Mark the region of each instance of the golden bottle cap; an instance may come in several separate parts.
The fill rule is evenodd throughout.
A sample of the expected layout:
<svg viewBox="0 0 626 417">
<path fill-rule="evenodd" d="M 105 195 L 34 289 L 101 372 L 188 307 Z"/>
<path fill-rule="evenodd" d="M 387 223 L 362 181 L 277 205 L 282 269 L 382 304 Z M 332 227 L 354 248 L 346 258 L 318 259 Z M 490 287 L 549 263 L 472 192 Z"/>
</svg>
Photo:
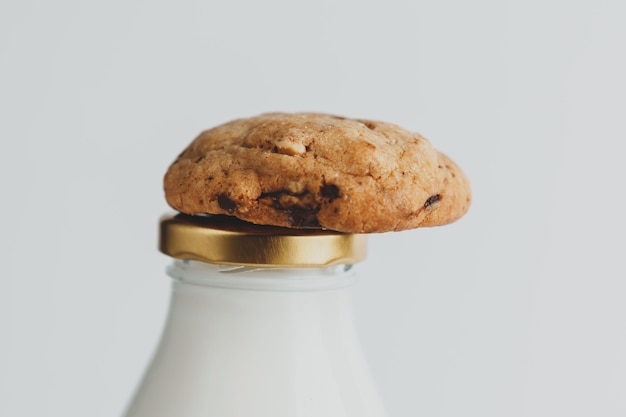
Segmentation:
<svg viewBox="0 0 626 417">
<path fill-rule="evenodd" d="M 163 253 L 176 258 L 201 261 L 216 264 L 268 267 L 318 267 L 339 264 L 353 264 L 365 260 L 367 236 L 362 234 L 349 234 L 325 230 L 299 229 L 254 225 L 229 216 L 193 216 L 179 214 L 164 216 L 160 222 L 159 250 Z"/>
</svg>

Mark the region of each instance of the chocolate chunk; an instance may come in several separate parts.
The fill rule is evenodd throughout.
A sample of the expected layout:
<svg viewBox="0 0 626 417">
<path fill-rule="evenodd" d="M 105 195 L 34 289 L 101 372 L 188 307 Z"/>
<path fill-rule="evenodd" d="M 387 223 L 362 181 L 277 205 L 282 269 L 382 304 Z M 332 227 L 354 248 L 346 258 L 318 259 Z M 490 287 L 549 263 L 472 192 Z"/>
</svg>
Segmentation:
<svg viewBox="0 0 626 417">
<path fill-rule="evenodd" d="M 322 196 L 322 197 L 326 198 L 331 202 L 335 199 L 339 197 L 339 189 L 336 185 L 332 184 L 327 184 L 322 187 L 321 186 L 320 192 Z"/>
<path fill-rule="evenodd" d="M 289 222 L 295 227 L 304 228 L 319 228 L 320 226 L 319 222 L 317 218 L 317 213 L 320 209 L 305 208 L 294 206 L 286 210 Z"/>
<path fill-rule="evenodd" d="M 237 207 L 235 202 L 231 200 L 228 196 L 224 194 L 220 194 L 218 197 L 218 205 L 229 213 L 233 213 L 236 208 Z"/>
<path fill-rule="evenodd" d="M 439 193 L 428 198 L 424 204 L 423 207 L 426 208 L 433 204 L 441 199 L 441 195 Z"/>
<path fill-rule="evenodd" d="M 320 208 L 309 191 L 306 190 L 301 193 L 293 193 L 286 190 L 281 191 L 262 193 L 258 200 L 261 204 L 269 205 L 275 209 L 281 211 L 286 214 L 288 220 L 292 227 L 301 228 L 319 228 L 321 227 L 317 218 L 317 214 Z"/>
</svg>

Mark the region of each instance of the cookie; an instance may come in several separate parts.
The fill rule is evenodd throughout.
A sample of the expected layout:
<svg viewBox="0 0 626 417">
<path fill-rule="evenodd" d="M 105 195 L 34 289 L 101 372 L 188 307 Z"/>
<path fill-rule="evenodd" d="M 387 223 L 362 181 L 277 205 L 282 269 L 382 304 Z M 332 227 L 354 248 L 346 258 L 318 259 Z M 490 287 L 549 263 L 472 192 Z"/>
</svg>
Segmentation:
<svg viewBox="0 0 626 417">
<path fill-rule="evenodd" d="M 274 113 L 233 121 L 203 132 L 184 150 L 169 168 L 164 179 L 165 199 L 174 209 L 187 214 L 226 214 L 252 223 L 297 228 L 320 228 L 353 233 L 368 233 L 394 231 L 449 223 L 461 217 L 468 209 L 471 199 L 470 187 L 466 177 L 454 162 L 434 148 L 426 138 L 393 124 L 368 120 L 349 119 L 330 115 L 305 113 L 299 114 Z"/>
</svg>

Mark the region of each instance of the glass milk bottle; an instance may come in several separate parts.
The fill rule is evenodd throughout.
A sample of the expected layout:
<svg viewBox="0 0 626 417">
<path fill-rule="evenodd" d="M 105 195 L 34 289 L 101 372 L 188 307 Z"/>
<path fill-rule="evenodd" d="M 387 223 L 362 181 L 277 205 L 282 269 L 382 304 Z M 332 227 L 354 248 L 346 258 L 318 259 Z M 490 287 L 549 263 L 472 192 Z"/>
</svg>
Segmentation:
<svg viewBox="0 0 626 417">
<path fill-rule="evenodd" d="M 351 286 L 355 280 L 352 265 L 365 257 L 366 236 L 325 231 L 308 231 L 256 226 L 219 216 L 206 217 L 177 215 L 161 219 L 160 250 L 175 259 L 167 272 L 173 279 L 170 310 L 158 348 L 124 416 L 132 417 L 382 417 L 386 415 L 360 347 L 354 323 Z"/>
</svg>

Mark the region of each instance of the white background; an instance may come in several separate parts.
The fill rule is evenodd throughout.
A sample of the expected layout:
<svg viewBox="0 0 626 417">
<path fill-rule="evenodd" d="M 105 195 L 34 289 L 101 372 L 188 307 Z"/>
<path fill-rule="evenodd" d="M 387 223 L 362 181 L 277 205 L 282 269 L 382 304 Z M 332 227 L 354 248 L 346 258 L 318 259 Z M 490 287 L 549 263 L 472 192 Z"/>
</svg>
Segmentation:
<svg viewBox="0 0 626 417">
<path fill-rule="evenodd" d="M 156 251 L 156 221 L 167 210 L 160 181 L 169 163 L 201 130 L 237 118 L 269 111 L 318 111 L 389 121 L 422 133 L 461 165 L 473 183 L 474 202 L 468 215 L 452 226 L 371 236 L 369 259 L 361 265 L 356 308 L 363 345 L 391 416 L 537 417 L 626 416 L 626 288 L 625 245 L 626 5 L 622 0 L 463 1 L 309 2 L 268 0 L 262 2 L 5 0 L 0 3 L 0 260 L 0 416 L 110 417 L 120 415 L 158 339 L 168 304 L 169 282 L 163 271 L 170 260 Z"/>
</svg>

